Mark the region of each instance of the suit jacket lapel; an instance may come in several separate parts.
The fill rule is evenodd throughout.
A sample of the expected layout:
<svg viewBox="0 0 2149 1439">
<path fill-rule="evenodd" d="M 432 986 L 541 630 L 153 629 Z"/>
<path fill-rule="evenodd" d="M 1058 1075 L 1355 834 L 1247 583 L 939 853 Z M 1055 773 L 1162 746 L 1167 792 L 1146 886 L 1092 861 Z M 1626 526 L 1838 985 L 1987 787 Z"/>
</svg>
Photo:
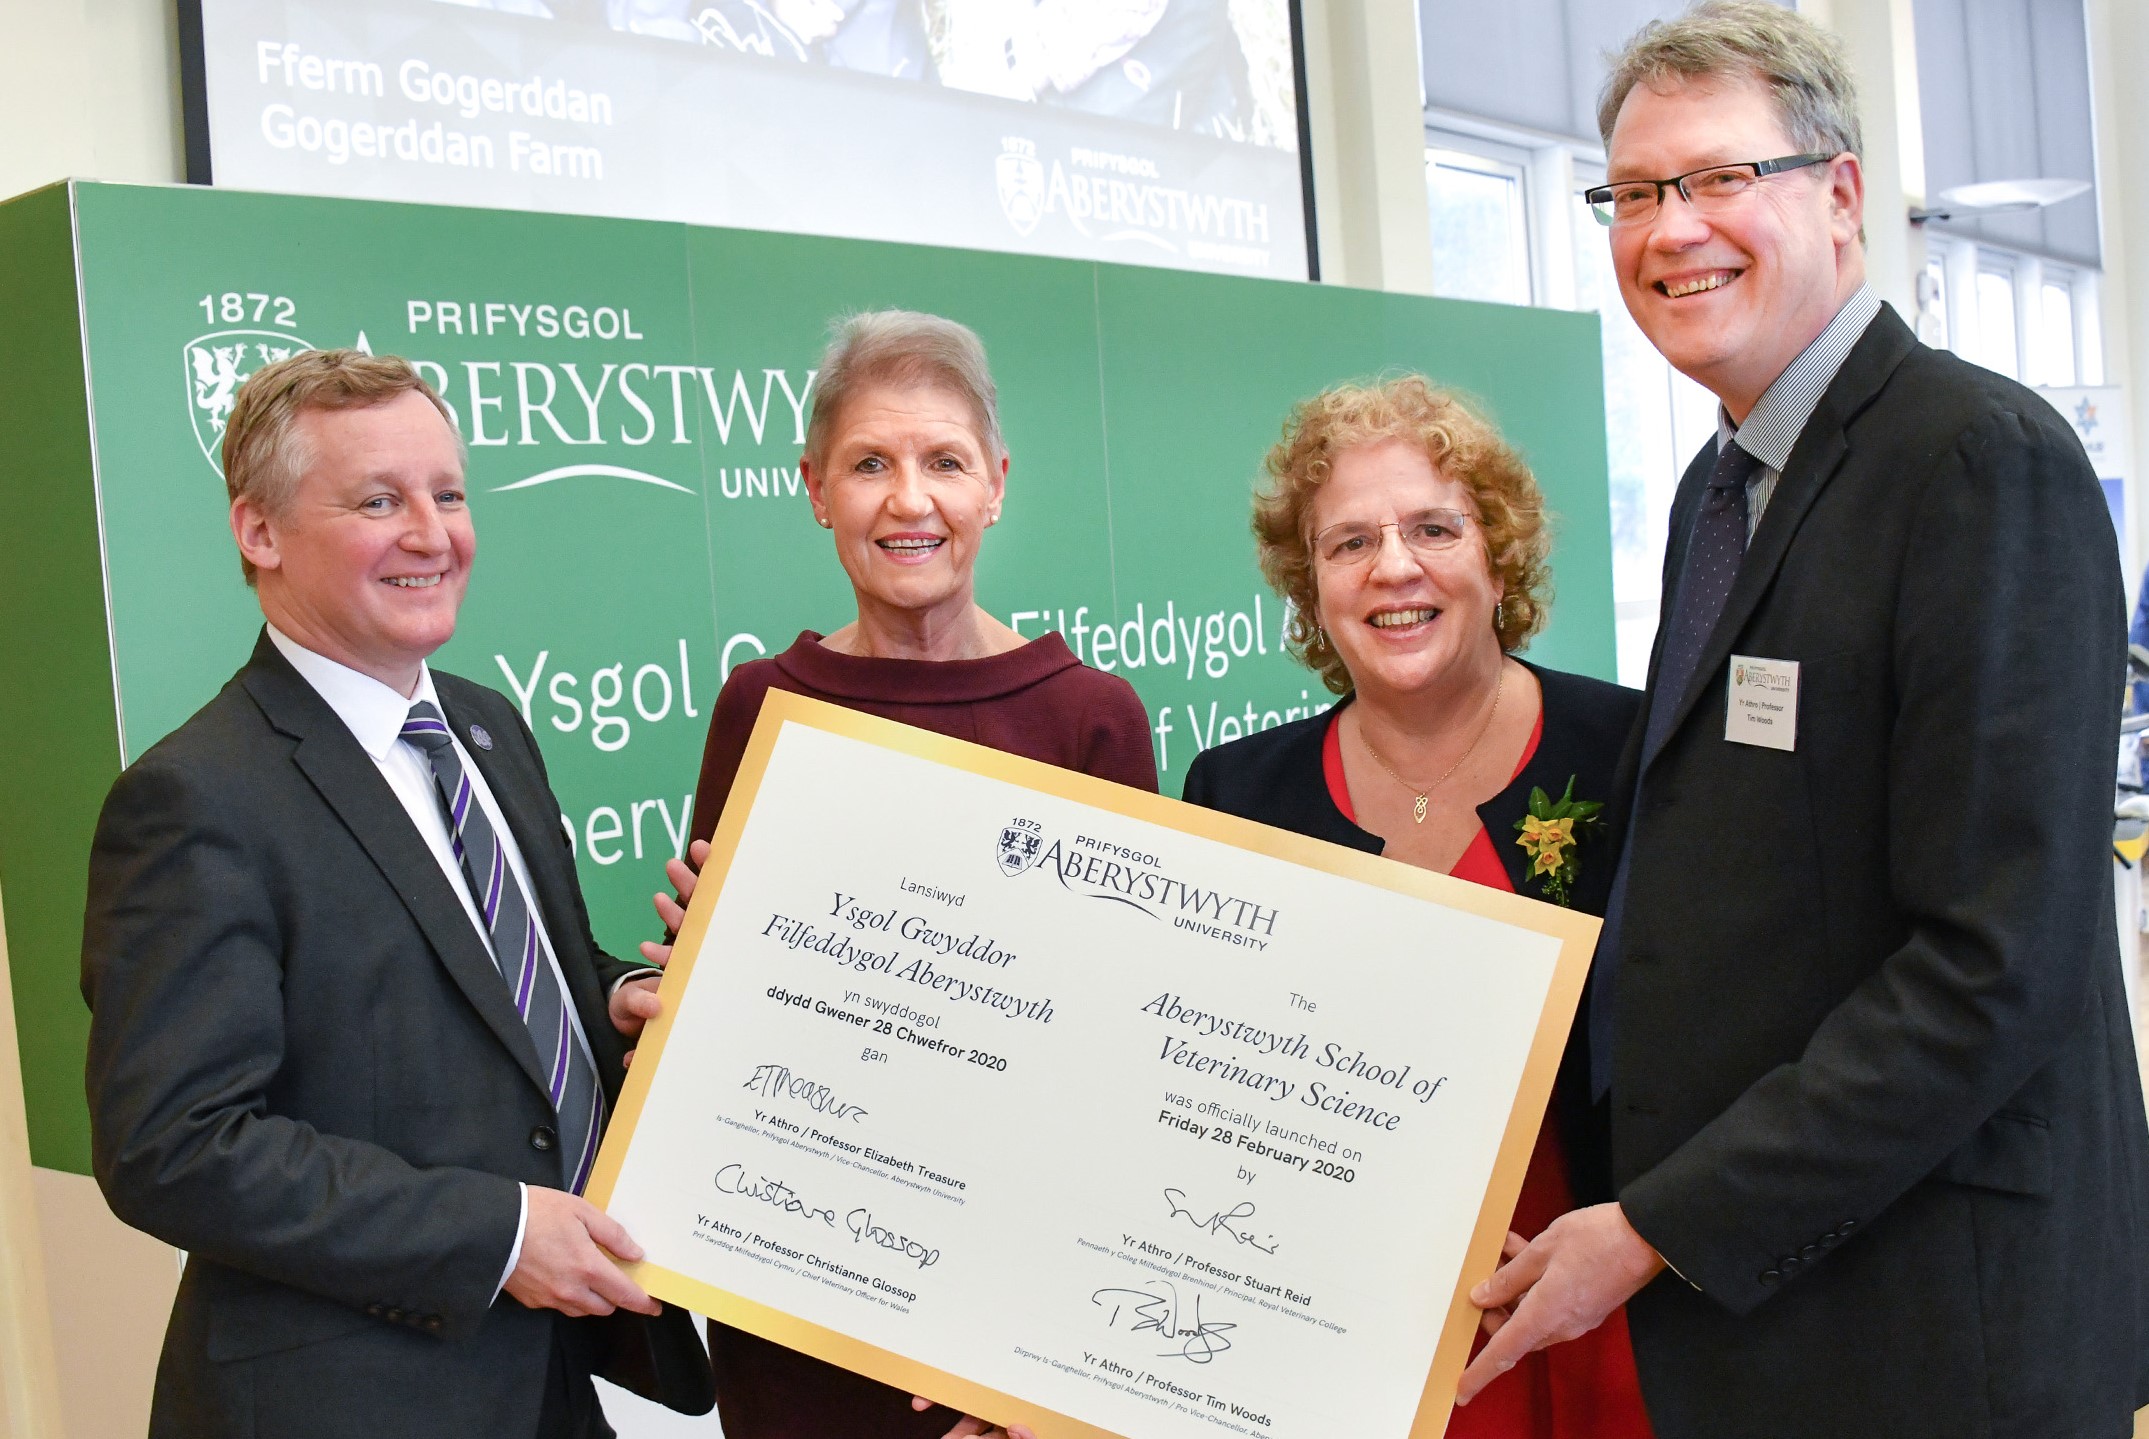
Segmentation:
<svg viewBox="0 0 2149 1439">
<path fill-rule="evenodd" d="M 1723 613 L 1702 652 L 1685 694 L 1673 698 L 1654 694 L 1658 674 L 1653 656 L 1650 679 L 1654 704 L 1670 699 L 1677 707 L 1666 737 L 1683 725 L 1726 664 L 1738 638 L 1769 589 L 1807 512 L 1849 454 L 1847 426 L 1872 400 L 1916 342 L 1910 330 L 1884 305 L 1828 388 L 1795 445 L 1739 569 Z M 1687 489 L 1694 486 L 1695 470 L 1690 470 L 1674 515 L 1692 515 Z M 1656 758 L 1654 753 L 1641 757 L 1644 770 Z M 1679 526 L 1681 556 L 1687 524 Z"/>
<path fill-rule="evenodd" d="M 1695 515 L 1714 464 L 1716 447 L 1713 441 L 1691 461 L 1676 494 L 1668 521 L 1666 551 L 1660 589 L 1660 613 L 1644 684 L 1654 703 L 1658 691 L 1665 640 L 1683 572 Z M 1647 707 L 1629 744 L 1636 759 L 1636 778 L 1655 752 L 1643 752 L 1649 727 Z"/>
<path fill-rule="evenodd" d="M 1692 526 L 1693 515 L 1713 465 L 1715 450 L 1713 441 L 1688 464 L 1668 518 L 1666 550 L 1660 584 L 1660 613 L 1643 687 L 1653 703 L 1658 690 L 1661 664 L 1668 624 Z M 1647 703 L 1626 744 L 1615 772 L 1614 794 L 1631 797 L 1635 793 L 1642 771 L 1653 754 L 1644 754 L 1650 707 Z"/>
<path fill-rule="evenodd" d="M 1556 802 L 1584 766 L 1574 741 L 1574 733 L 1560 709 L 1555 685 L 1545 683 L 1542 669 L 1526 661 L 1518 661 L 1539 678 L 1542 701 L 1541 731 L 1535 752 L 1504 789 L 1476 809 L 1516 893 L 1534 898 L 1542 898 L 1542 886 L 1529 871 L 1529 854 L 1519 843 L 1518 825 L 1527 816 L 1530 792 L 1541 787 Z M 1608 796 L 1578 793 L 1577 800 L 1605 800 Z"/>
<path fill-rule="evenodd" d="M 488 950 L 430 850 L 375 765 L 336 714 L 274 648 L 264 632 L 242 681 L 273 727 L 298 742 L 292 759 L 382 872 L 463 994 L 540 1091 L 550 1094 L 529 1033 Z"/>
<path fill-rule="evenodd" d="M 1557 766 L 1544 763 L 1544 742 L 1541 738 L 1538 752 L 1507 787 L 1477 808 L 1477 812 L 1516 894 L 1530 895 L 1527 853 L 1514 840 L 1518 837 L 1516 827 L 1527 814 L 1529 793 L 1533 787 L 1543 787 L 1556 798 L 1565 783 L 1565 776 L 1550 780 L 1550 771 Z"/>
<path fill-rule="evenodd" d="M 1565 755 L 1559 745 L 1565 729 L 1556 723 L 1552 700 L 1540 677 L 1541 712 L 1539 741 L 1535 752 L 1502 790 L 1475 809 L 1515 893 L 1528 896 L 1527 852 L 1512 841 L 1518 836 L 1516 827 L 1528 812 L 1528 798 L 1532 787 L 1544 787 L 1556 795 L 1565 783 L 1564 775 L 1556 780 L 1547 778 Z M 1518 660 L 1535 675 L 1540 674 L 1535 666 Z"/>
</svg>

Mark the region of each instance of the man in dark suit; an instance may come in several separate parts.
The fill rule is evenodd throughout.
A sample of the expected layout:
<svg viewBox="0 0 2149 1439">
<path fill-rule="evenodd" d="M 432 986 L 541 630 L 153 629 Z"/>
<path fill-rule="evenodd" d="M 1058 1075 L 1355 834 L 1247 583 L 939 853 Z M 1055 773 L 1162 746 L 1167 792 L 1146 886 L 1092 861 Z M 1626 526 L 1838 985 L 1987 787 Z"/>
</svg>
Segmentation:
<svg viewBox="0 0 2149 1439">
<path fill-rule="evenodd" d="M 340 351 L 307 353 L 259 371 L 240 392 L 223 445 L 234 537 L 267 622 L 251 659 L 209 704 L 124 771 L 106 800 L 92 853 L 82 978 L 93 1016 L 87 1077 L 96 1177 L 118 1217 L 189 1252 L 156 1381 L 154 1436 L 609 1436 L 589 1375 L 598 1371 L 690 1413 L 713 1407 L 707 1369 L 687 1315 L 663 1310 L 612 1262 L 640 1256 L 624 1229 L 578 1196 L 624 1068 L 606 992 L 639 972 L 596 948 L 540 756 L 515 707 L 495 692 L 428 668 L 424 659 L 451 636 L 475 551 L 460 441 L 440 402 L 403 361 Z"/>
<path fill-rule="evenodd" d="M 1633 809 L 1590 1000 L 1592 1066 L 1610 1125 L 1613 1201 L 1570 1213 L 1478 1290 L 1496 1331 L 1464 1381 L 1467 1395 L 1525 1351 L 1585 1331 L 1631 1295 L 1628 1314 L 1647 1406 L 1661 1439 L 1866 1435 L 2124 1438 L 2149 1394 L 2149 1145 L 2114 933 L 2108 831 L 2124 643 L 2122 588 L 2110 523 L 2090 467 L 2064 422 L 2023 387 L 1922 345 L 1865 287 L 1856 95 L 1837 43 L 1791 10 L 1720 0 L 1643 31 L 1615 64 L 1602 109 L 1610 185 L 1592 192 L 1631 314 L 1669 361 L 1720 397 L 1719 436 L 1689 468 L 1670 519 L 1663 611 L 1646 706 L 1625 765 Z"/>
</svg>

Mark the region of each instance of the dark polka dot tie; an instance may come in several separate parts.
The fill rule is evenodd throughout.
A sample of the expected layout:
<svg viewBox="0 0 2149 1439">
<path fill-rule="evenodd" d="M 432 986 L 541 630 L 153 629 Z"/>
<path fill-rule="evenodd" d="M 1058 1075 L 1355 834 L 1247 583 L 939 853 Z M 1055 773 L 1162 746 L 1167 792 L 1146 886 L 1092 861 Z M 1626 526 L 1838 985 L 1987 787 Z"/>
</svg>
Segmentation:
<svg viewBox="0 0 2149 1439">
<path fill-rule="evenodd" d="M 1694 523 L 1669 616 L 1655 684 L 1651 687 L 1643 756 L 1645 765 L 1667 738 L 1703 652 L 1718 625 L 1744 555 L 1748 526 L 1747 485 L 1759 467 L 1758 461 L 1734 442 L 1720 450 Z M 1632 852 L 1632 819 L 1614 878 L 1592 972 L 1587 1000 L 1592 1097 L 1601 1099 L 1610 1087 L 1615 1036 L 1617 983 L 1629 865 Z M 1643 799 L 1638 785 L 1631 813 L 1640 813 Z"/>
<path fill-rule="evenodd" d="M 1658 675 L 1652 689 L 1644 755 L 1653 756 L 1665 740 L 1703 652 L 1717 626 L 1743 560 L 1748 528 L 1747 487 L 1760 462 L 1734 442 L 1720 451 L 1696 517 L 1672 605 Z"/>
</svg>

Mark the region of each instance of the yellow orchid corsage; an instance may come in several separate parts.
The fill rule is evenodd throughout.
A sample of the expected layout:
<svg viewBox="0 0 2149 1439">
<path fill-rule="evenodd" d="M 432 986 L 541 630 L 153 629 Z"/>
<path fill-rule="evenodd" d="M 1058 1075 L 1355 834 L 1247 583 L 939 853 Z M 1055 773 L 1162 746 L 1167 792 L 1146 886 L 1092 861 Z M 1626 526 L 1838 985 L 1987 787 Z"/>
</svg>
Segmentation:
<svg viewBox="0 0 2149 1439">
<path fill-rule="evenodd" d="M 1515 824 L 1520 836 L 1516 843 L 1524 848 L 1529 860 L 1528 877 L 1539 879 L 1543 898 L 1559 905 L 1571 905 L 1571 890 L 1578 873 L 1576 851 L 1582 839 L 1599 828 L 1602 802 L 1578 801 L 1573 795 L 1575 779 L 1571 775 L 1562 798 L 1553 802 L 1542 788 L 1532 788 L 1526 817 Z"/>
</svg>

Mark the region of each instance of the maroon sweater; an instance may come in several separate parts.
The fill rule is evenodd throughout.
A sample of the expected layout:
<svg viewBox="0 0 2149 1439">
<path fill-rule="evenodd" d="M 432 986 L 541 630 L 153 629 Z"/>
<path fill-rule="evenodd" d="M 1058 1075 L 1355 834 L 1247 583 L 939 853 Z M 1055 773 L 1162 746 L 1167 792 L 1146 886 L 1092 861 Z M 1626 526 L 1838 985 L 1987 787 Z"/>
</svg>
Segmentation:
<svg viewBox="0 0 2149 1439">
<path fill-rule="evenodd" d="M 1146 711 L 1126 681 L 1084 666 L 1055 632 L 1005 654 L 978 659 L 940 662 L 853 657 L 827 648 L 808 630 L 784 653 L 741 666 L 728 677 L 714 706 L 694 807 L 693 838 L 706 838 L 715 830 L 767 690 L 782 689 L 1153 792 L 1158 788 Z M 944 1407 L 914 1414 L 904 1392 L 739 1330 L 711 1322 L 708 1341 L 725 1439 L 939 1439 L 960 1417 Z"/>
</svg>

